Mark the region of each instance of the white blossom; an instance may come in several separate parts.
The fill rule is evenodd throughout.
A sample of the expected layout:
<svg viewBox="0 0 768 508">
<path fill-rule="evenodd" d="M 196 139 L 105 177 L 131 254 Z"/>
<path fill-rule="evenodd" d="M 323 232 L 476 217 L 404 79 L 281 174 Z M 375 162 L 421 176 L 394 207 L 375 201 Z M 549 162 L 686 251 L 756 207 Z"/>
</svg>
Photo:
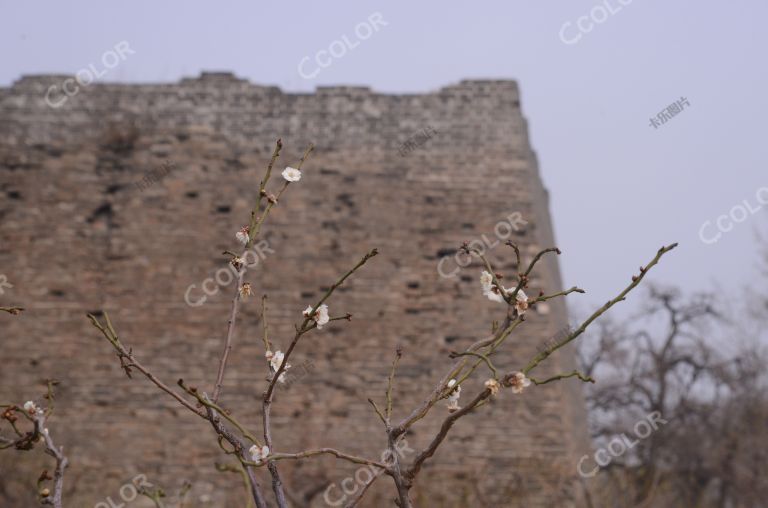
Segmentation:
<svg viewBox="0 0 768 508">
<path fill-rule="evenodd" d="M 505 301 L 501 291 L 499 288 L 493 285 L 493 277 L 489 272 L 484 270 L 481 273 L 480 281 L 483 294 L 485 296 L 490 300 L 501 303 Z M 521 287 L 516 296 L 515 307 L 519 314 L 524 313 L 529 307 L 527 296 Z M 504 288 L 504 292 L 508 294 L 514 291 L 515 288 Z"/>
<path fill-rule="evenodd" d="M 246 226 L 242 228 L 235 235 L 237 240 L 244 245 L 248 244 L 249 238 L 249 228 L 250 227 Z"/>
<path fill-rule="evenodd" d="M 36 404 L 32 401 L 28 401 L 24 403 L 23 407 L 25 411 L 31 414 L 33 414 L 37 412 L 37 408 Z"/>
<path fill-rule="evenodd" d="M 265 445 L 260 447 L 254 444 L 248 450 L 250 455 L 253 462 L 259 463 L 263 460 L 269 455 L 270 451 L 269 447 Z"/>
<path fill-rule="evenodd" d="M 282 175 L 285 180 L 289 182 L 295 182 L 299 181 L 302 175 L 300 170 L 295 168 L 287 167 L 283 170 Z"/>
<path fill-rule="evenodd" d="M 523 314 L 529 307 L 527 295 L 525 293 L 522 288 L 517 292 L 516 298 L 515 307 L 519 314 Z"/>
<path fill-rule="evenodd" d="M 490 390 L 491 394 L 491 395 L 496 396 L 500 388 L 500 385 L 496 379 L 490 379 L 486 380 L 484 384 L 485 387 Z"/>
<path fill-rule="evenodd" d="M 309 317 L 316 322 L 318 329 L 322 329 L 323 326 L 329 322 L 328 306 L 325 304 L 321 304 L 318 308 L 314 315 L 311 315 L 312 310 L 312 306 L 307 307 L 303 312 L 303 316 Z"/>
<path fill-rule="evenodd" d="M 457 381 L 455 379 L 451 379 L 447 384 L 448 388 L 452 388 L 455 387 L 449 394 L 447 398 L 448 403 L 447 407 L 450 412 L 453 412 L 460 409 L 458 402 L 460 396 L 461 390 L 461 386 L 457 385 Z"/>
<path fill-rule="evenodd" d="M 481 274 L 480 280 L 482 289 L 484 293 L 490 292 L 492 289 L 493 276 L 489 272 L 484 270 Z"/>
<path fill-rule="evenodd" d="M 284 361 L 284 354 L 279 350 L 275 352 L 267 351 L 265 354 L 266 359 L 269 361 L 272 372 L 275 373 L 278 371 L 281 365 Z M 286 372 L 291 366 L 290 364 L 286 364 L 284 369 L 277 380 L 283 384 L 285 381 L 285 376 Z"/>
<path fill-rule="evenodd" d="M 493 286 L 493 278 L 492 274 L 487 271 L 482 271 L 480 279 L 482 291 L 484 296 L 485 296 L 490 300 L 497 302 L 504 302 L 504 299 L 498 287 Z"/>
<path fill-rule="evenodd" d="M 521 394 L 523 390 L 531 384 L 530 379 L 526 377 L 524 373 L 520 372 L 515 372 L 509 377 L 508 381 L 514 394 Z"/>
</svg>

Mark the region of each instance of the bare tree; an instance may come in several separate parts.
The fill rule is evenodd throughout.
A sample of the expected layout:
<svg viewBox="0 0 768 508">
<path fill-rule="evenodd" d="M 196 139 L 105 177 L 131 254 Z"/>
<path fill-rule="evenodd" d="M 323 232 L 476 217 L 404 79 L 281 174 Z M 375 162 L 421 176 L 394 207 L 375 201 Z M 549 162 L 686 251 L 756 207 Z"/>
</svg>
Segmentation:
<svg viewBox="0 0 768 508">
<path fill-rule="evenodd" d="M 589 487 L 608 506 L 760 506 L 760 498 L 753 494 L 766 488 L 768 482 L 756 481 L 747 489 L 734 488 L 750 476 L 744 465 L 756 461 L 750 454 L 764 458 L 767 445 L 764 414 L 768 408 L 763 388 L 765 379 L 760 349 L 753 347 L 733 357 L 726 357 L 717 344 L 727 332 L 718 304 L 712 295 L 698 295 L 686 300 L 677 290 L 654 288 L 650 291 L 648 304 L 632 325 L 619 326 L 605 321 L 594 338 L 581 344 L 580 361 L 585 373 L 599 378 L 601 382 L 587 389 L 593 435 L 598 448 L 629 434 L 638 442 L 619 457 L 614 457 Z M 657 414 L 666 423 L 648 435 L 632 435 L 633 424 L 649 414 Z"/>
</svg>

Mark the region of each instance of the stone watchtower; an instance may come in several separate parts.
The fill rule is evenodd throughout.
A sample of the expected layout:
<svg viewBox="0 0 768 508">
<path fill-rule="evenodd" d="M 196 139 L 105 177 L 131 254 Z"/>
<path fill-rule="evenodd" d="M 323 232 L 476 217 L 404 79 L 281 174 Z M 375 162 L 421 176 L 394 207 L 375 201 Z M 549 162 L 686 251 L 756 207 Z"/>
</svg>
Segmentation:
<svg viewBox="0 0 768 508">
<path fill-rule="evenodd" d="M 237 247 L 233 234 L 246 223 L 263 169 L 278 136 L 285 146 L 279 167 L 295 163 L 310 140 L 318 146 L 300 183 L 291 187 L 265 228 L 264 259 L 248 276 L 256 294 L 269 293 L 272 339 L 284 350 L 302 310 L 372 246 L 381 253 L 329 302 L 333 314 L 353 313 L 352 323 L 333 324 L 304 341 L 293 358 L 296 378 L 278 396 L 272 413 L 276 450 L 290 452 L 325 445 L 373 457 L 386 447 L 384 432 L 365 398 L 381 399 L 394 349 L 402 345 L 404 354 L 396 380 L 395 417 L 408 413 L 450 365 L 447 354 L 487 334 L 502 308 L 480 295 L 479 264 L 461 268 L 453 257 L 462 240 L 482 241 L 499 270 L 514 275 L 513 254 L 497 237 L 514 239 L 529 261 L 531 251 L 553 244 L 547 193 L 542 184 L 514 81 L 467 81 L 425 94 L 387 95 L 359 87 L 318 88 L 314 94 L 287 93 L 220 73 L 170 84 L 135 85 L 93 84 L 52 108 L 45 93 L 69 76 L 27 76 L 0 91 L 0 271 L 13 286 L 0 297 L 0 304 L 25 306 L 22 317 L 2 317 L 0 401 L 23 401 L 42 393 L 38 381 L 49 376 L 61 380 L 56 416 L 50 425 L 70 457 L 68 506 L 93 506 L 109 497 L 119 502 L 120 487 L 139 474 L 172 493 L 185 479 L 193 482 L 190 506 L 241 506 L 239 476 L 215 471 L 214 462 L 224 460 L 209 426 L 183 411 L 142 378 L 126 379 L 111 349 L 85 319 L 85 313 L 107 308 L 121 337 L 156 374 L 172 385 L 177 378 L 210 391 L 225 331 L 233 283 L 202 283 L 227 264 L 220 252 Z M 417 506 L 578 506 L 576 461 L 587 445 L 583 402 L 576 380 L 537 387 L 518 397 L 504 396 L 459 422 L 413 491 Z M 245 305 L 221 402 L 258 431 L 266 371 L 256 296 Z M 566 325 L 566 308 L 561 302 L 538 308 L 495 362 L 506 370 L 520 367 Z M 328 457 L 282 465 L 286 482 L 296 491 L 295 506 L 324 506 L 323 490 L 355 473 L 348 464 Z M 32 455 L 0 453 L 0 482 L 25 488 L 40 472 Z M 421 448 L 447 414 L 443 403 L 406 438 L 412 449 Z M 548 258 L 531 284 L 532 292 L 561 289 L 557 260 Z M 391 480 L 383 479 L 374 487 L 365 506 L 391 506 Z M 554 374 L 572 368 L 571 350 L 556 354 L 539 375 Z"/>
</svg>

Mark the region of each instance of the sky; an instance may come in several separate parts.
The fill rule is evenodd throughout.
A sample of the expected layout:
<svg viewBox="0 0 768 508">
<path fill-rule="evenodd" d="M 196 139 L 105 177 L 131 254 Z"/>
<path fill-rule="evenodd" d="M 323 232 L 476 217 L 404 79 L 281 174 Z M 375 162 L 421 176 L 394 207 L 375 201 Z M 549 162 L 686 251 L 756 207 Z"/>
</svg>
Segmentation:
<svg viewBox="0 0 768 508">
<path fill-rule="evenodd" d="M 680 247 L 664 259 L 651 278 L 654 282 L 679 286 L 686 292 L 717 290 L 733 298 L 748 285 L 759 290 L 757 232 L 768 233 L 768 142 L 763 138 L 768 110 L 768 68 L 766 64 L 768 3 L 756 0 L 734 3 L 685 0 L 572 0 L 483 2 L 389 1 L 294 2 L 137 0 L 127 3 L 75 0 L 65 2 L 0 0 L 0 86 L 8 86 L 24 74 L 71 73 L 100 63 L 103 54 L 124 40 L 134 52 L 100 78 L 106 82 L 171 82 L 207 71 L 230 71 L 257 84 L 276 85 L 289 92 L 308 92 L 325 85 L 360 85 L 388 93 L 432 91 L 464 79 L 517 79 L 531 138 L 550 199 L 565 286 L 578 285 L 589 291 L 580 304 L 600 304 L 614 296 L 661 245 L 679 241 Z M 317 66 L 317 54 L 345 36 L 355 47 L 339 57 L 323 58 L 326 67 Z M 379 21 L 370 37 L 357 37 L 356 27 L 373 16 Z M 635 310 L 633 302 L 619 313 Z"/>
</svg>

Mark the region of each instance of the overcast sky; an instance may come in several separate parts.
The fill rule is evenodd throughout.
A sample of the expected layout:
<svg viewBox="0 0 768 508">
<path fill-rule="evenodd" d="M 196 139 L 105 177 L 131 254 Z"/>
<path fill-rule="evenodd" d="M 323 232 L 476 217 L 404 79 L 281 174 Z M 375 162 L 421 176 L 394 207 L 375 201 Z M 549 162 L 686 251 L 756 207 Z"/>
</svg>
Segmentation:
<svg viewBox="0 0 768 508">
<path fill-rule="evenodd" d="M 362 84 L 382 92 L 427 92 L 467 78 L 518 79 L 522 92 L 522 104 L 548 189 L 566 285 L 578 284 L 590 292 L 583 300 L 600 304 L 626 284 L 629 276 L 663 244 L 678 241 L 682 246 L 665 260 L 653 278 L 693 291 L 720 287 L 732 294 L 757 278 L 756 231 L 768 232 L 768 190 L 768 146 L 765 123 L 768 113 L 767 33 L 768 3 L 754 0 L 733 3 L 686 0 L 591 0 L 459 2 L 412 0 L 311 2 L 203 1 L 14 1 L 0 0 L 0 86 L 7 86 L 24 74 L 73 73 L 92 64 L 102 70 L 101 55 L 123 40 L 136 52 L 104 75 L 103 81 L 168 82 L 209 70 L 226 70 L 260 84 L 274 84 L 288 91 L 312 91 L 317 85 Z M 321 54 L 322 69 L 315 56 L 345 36 L 356 47 L 337 59 Z M 356 35 L 355 26 L 379 12 L 378 30 L 367 38 Z M 653 127 L 650 120 L 684 97 L 682 111 Z M 717 219 L 745 201 L 732 218 Z"/>
</svg>

